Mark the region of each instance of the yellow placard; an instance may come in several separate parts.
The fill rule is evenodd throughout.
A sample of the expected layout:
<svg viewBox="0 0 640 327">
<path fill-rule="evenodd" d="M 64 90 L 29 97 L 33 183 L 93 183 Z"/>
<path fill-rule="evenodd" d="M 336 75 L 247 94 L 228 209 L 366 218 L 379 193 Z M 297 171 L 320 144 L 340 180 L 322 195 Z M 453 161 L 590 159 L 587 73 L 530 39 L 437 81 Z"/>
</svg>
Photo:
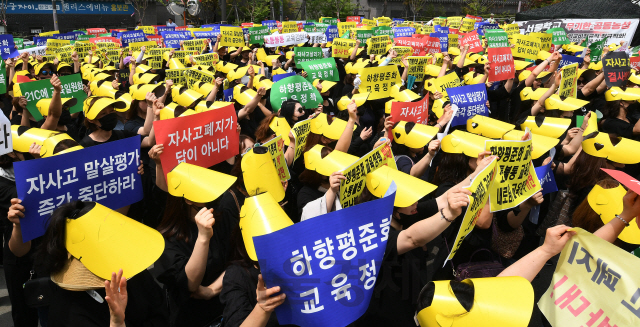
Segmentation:
<svg viewBox="0 0 640 327">
<path fill-rule="evenodd" d="M 391 18 L 387 17 L 377 17 L 379 18 L 375 18 L 379 26 L 381 25 L 379 24 L 390 24 L 392 22 Z"/>
<path fill-rule="evenodd" d="M 147 60 L 149 66 L 153 69 L 162 69 L 163 60 L 161 56 L 150 56 Z"/>
<path fill-rule="evenodd" d="M 74 43 L 74 49 L 78 54 L 80 58 L 87 56 L 89 51 L 96 49 L 96 45 L 87 41 L 78 41 Z"/>
<path fill-rule="evenodd" d="M 434 26 L 428 25 L 424 25 L 426 26 L 423 26 L 420 32 L 420 34 L 426 34 L 435 33 L 435 29 Z"/>
<path fill-rule="evenodd" d="M 538 303 L 538 307 L 553 326 L 640 326 L 640 286 L 638 282 L 637 273 L 640 269 L 640 261 L 637 257 L 598 237 L 580 228 L 572 228 L 577 234 L 568 241 L 561 253 L 549 287 Z"/>
<path fill-rule="evenodd" d="M 297 158 L 303 155 L 303 151 L 305 147 L 307 142 L 307 138 L 309 134 L 311 125 L 312 119 L 307 119 L 297 123 L 292 127 L 291 132 L 295 139 L 295 146 L 294 163 Z"/>
<path fill-rule="evenodd" d="M 514 57 L 536 60 L 537 59 L 537 55 L 540 49 L 541 45 L 540 39 L 537 37 L 532 35 L 528 35 L 514 34 L 513 39 L 515 46 L 511 50 Z"/>
<path fill-rule="evenodd" d="M 207 65 L 212 66 L 216 64 L 219 60 L 219 56 L 218 53 L 209 53 L 200 55 L 193 56 L 193 58 L 197 64 L 202 65 Z"/>
<path fill-rule="evenodd" d="M 165 71 L 165 81 L 168 80 L 172 80 L 174 84 L 186 85 L 186 80 L 185 73 L 188 69 L 168 69 L 166 70 Z"/>
<path fill-rule="evenodd" d="M 448 47 L 451 48 L 458 48 L 459 46 L 459 38 L 458 34 L 448 34 Z"/>
<path fill-rule="evenodd" d="M 350 35 L 352 30 L 356 28 L 356 23 L 354 22 L 339 22 L 338 25 L 338 36 L 342 37 L 344 34 L 344 33 L 348 31 Z"/>
<path fill-rule="evenodd" d="M 73 61 L 71 58 L 74 48 L 72 45 L 67 45 L 62 47 L 55 49 L 55 55 L 58 60 L 62 61 L 72 65 Z"/>
<path fill-rule="evenodd" d="M 120 54 L 121 49 L 112 49 L 110 50 L 106 50 L 106 55 L 110 62 L 119 62 Z"/>
<path fill-rule="evenodd" d="M 39 36 L 51 36 L 56 34 L 60 34 L 60 33 L 57 29 L 56 31 L 52 31 L 40 33 Z"/>
<path fill-rule="evenodd" d="M 203 53 L 206 47 L 206 44 L 204 39 L 196 39 L 192 40 L 187 40 L 183 42 L 183 46 L 184 50 L 190 51 L 194 51 L 198 53 Z"/>
<path fill-rule="evenodd" d="M 186 81 L 188 88 L 192 88 L 193 85 L 198 82 L 210 83 L 211 84 L 215 83 L 215 75 L 211 72 L 192 69 L 188 69 L 185 73 Z"/>
<path fill-rule="evenodd" d="M 282 34 L 294 33 L 298 32 L 298 27 L 297 22 L 293 21 L 286 21 L 282 23 Z"/>
<path fill-rule="evenodd" d="M 174 58 L 179 60 L 182 64 L 186 65 L 191 62 L 189 62 L 189 56 L 197 55 L 198 54 L 194 51 L 188 51 L 184 50 L 186 51 L 175 51 L 173 57 Z"/>
<path fill-rule="evenodd" d="M 454 243 L 453 243 L 451 251 L 446 260 L 451 260 L 457 252 L 467 235 L 473 230 L 478 218 L 486 204 L 491 186 L 494 181 L 496 174 L 497 159 L 493 159 L 490 164 L 485 167 L 473 180 L 470 185 L 465 188 L 472 192 L 473 196 L 469 196 L 469 202 Z"/>
<path fill-rule="evenodd" d="M 462 19 L 462 22 L 459 30 L 462 32 L 466 33 L 474 30 L 474 25 L 475 27 L 476 20 L 472 18 L 466 18 L 466 17 Z"/>
<path fill-rule="evenodd" d="M 356 40 L 337 38 L 335 38 L 332 43 L 332 57 L 337 58 L 348 58 L 350 55 L 349 49 L 353 48 L 356 44 Z"/>
<path fill-rule="evenodd" d="M 376 27 L 376 22 L 375 20 L 367 19 L 363 19 L 361 23 L 368 27 Z"/>
<path fill-rule="evenodd" d="M 446 22 L 446 18 L 439 17 L 435 17 L 434 19 L 433 17 L 433 24 L 436 25 L 445 26 Z"/>
<path fill-rule="evenodd" d="M 562 77 L 559 88 L 558 95 L 561 97 L 570 97 L 577 98 L 577 83 L 578 63 L 574 63 L 574 64 L 563 66 L 561 71 Z"/>
<path fill-rule="evenodd" d="M 540 38 L 539 39 L 541 44 L 539 48 L 542 50 L 546 51 L 550 51 L 551 46 L 552 42 L 552 34 L 538 32 L 536 33 L 530 33 L 529 35 Z"/>
<path fill-rule="evenodd" d="M 407 54 L 412 54 L 413 52 L 413 48 L 409 46 L 393 46 L 390 50 L 395 50 L 397 54 L 397 56 L 390 61 L 389 64 L 401 65 L 402 61 L 402 57 Z"/>
<path fill-rule="evenodd" d="M 369 55 L 373 54 L 374 55 L 382 55 L 387 52 L 386 48 L 390 41 L 389 35 L 381 35 L 379 36 L 374 36 L 368 39 L 367 42 L 368 47 L 367 48 L 367 54 Z"/>
<path fill-rule="evenodd" d="M 409 69 L 408 74 L 416 77 L 416 81 L 420 82 L 424 80 L 425 72 L 425 68 L 429 61 L 429 58 L 424 56 L 412 56 L 407 58 L 409 63 Z"/>
<path fill-rule="evenodd" d="M 448 26 L 454 29 L 459 29 L 460 26 L 463 18 L 459 16 L 454 16 L 452 17 L 447 17 L 447 26 Z"/>
<path fill-rule="evenodd" d="M 144 33 L 147 34 L 153 35 L 156 34 L 155 31 L 155 27 L 153 26 L 138 26 L 137 25 L 136 30 L 143 30 Z"/>
<path fill-rule="evenodd" d="M 503 29 L 508 34 L 506 35 L 511 36 L 515 34 L 520 34 L 520 30 L 518 24 L 507 24 L 509 25 L 505 25 Z"/>
<path fill-rule="evenodd" d="M 394 64 L 390 66 L 374 67 L 361 68 L 359 72 L 361 81 L 360 90 L 366 92 L 371 92 L 368 100 L 373 100 L 385 98 L 390 96 L 391 87 L 397 83 L 402 83 L 398 69 Z"/>
<path fill-rule="evenodd" d="M 97 48 L 114 49 L 116 49 L 120 47 L 120 45 L 114 42 L 97 42 L 95 43 Z"/>
<path fill-rule="evenodd" d="M 141 42 L 134 42 L 129 44 L 129 49 L 132 51 L 137 52 L 135 51 L 140 51 L 143 46 L 145 47 L 145 53 L 147 53 L 147 49 L 148 50 L 159 47 L 155 41 L 145 41 Z"/>
<path fill-rule="evenodd" d="M 499 211 L 515 207 L 529 198 L 542 188 L 541 186 L 532 163 L 532 141 L 530 137 L 528 140 L 522 141 L 492 140 L 486 141 L 485 146 L 487 151 L 491 151 L 492 155 L 498 156 L 498 173 L 496 178 L 490 189 L 490 200 L 491 212 Z"/>
<path fill-rule="evenodd" d="M 171 50 L 171 48 L 152 48 L 145 52 L 146 53 L 147 53 L 151 56 L 164 56 L 162 55 L 166 52 L 170 52 Z"/>
<path fill-rule="evenodd" d="M 452 88 L 462 86 L 463 84 L 455 73 L 451 73 L 442 77 L 436 78 L 433 83 L 434 85 L 434 89 L 443 94 L 443 96 L 447 95 L 446 88 Z"/>
<path fill-rule="evenodd" d="M 46 50 L 46 54 L 51 54 L 51 55 L 55 54 L 55 50 L 61 47 L 68 45 L 70 45 L 70 41 L 68 40 L 47 39 L 46 46 L 47 46 Z"/>
<path fill-rule="evenodd" d="M 268 148 L 271 155 L 272 160 L 275 166 L 281 181 L 287 181 L 290 179 L 290 175 L 286 161 L 284 155 L 284 141 L 280 135 L 262 145 Z"/>
<path fill-rule="evenodd" d="M 343 208 L 347 208 L 356 204 L 355 201 L 361 194 L 365 187 L 366 175 L 384 165 L 390 166 L 392 168 L 397 170 L 394 157 L 388 142 L 376 148 L 342 171 L 346 179 L 341 181 L 340 190 L 340 202 Z"/>
<path fill-rule="evenodd" d="M 245 45 L 244 40 L 244 35 L 241 27 L 220 26 L 220 33 L 222 36 L 220 41 L 220 45 L 223 46 L 241 47 Z"/>
</svg>

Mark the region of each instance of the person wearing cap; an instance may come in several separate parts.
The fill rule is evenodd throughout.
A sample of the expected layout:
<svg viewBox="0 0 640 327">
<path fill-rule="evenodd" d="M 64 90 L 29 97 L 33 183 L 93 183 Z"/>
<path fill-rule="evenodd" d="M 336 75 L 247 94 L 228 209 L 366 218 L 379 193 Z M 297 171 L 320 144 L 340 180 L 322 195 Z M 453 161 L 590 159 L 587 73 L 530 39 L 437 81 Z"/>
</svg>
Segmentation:
<svg viewBox="0 0 640 327">
<path fill-rule="evenodd" d="M 257 143 L 265 143 L 278 135 L 271 127 L 274 119 L 281 118 L 285 120 L 289 128 L 302 119 L 306 114 L 305 110 L 299 102 L 295 100 L 288 100 L 283 102 L 281 107 L 276 114 L 271 114 L 262 120 L 255 133 Z M 286 137 L 290 136 L 287 133 Z"/>
<path fill-rule="evenodd" d="M 241 54 L 243 48 L 241 47 L 240 47 L 235 51 L 231 53 L 228 53 L 228 50 L 226 46 L 220 46 L 220 41 L 222 37 L 222 34 L 219 34 L 216 39 L 216 42 L 213 48 L 212 52 L 217 52 L 219 56 L 219 60 L 226 62 L 234 62 L 237 56 Z"/>
<path fill-rule="evenodd" d="M 37 64 L 35 67 L 35 75 L 37 80 L 50 79 L 56 73 L 54 64 L 50 62 L 44 62 Z"/>
<path fill-rule="evenodd" d="M 43 114 L 44 122 L 39 126 L 40 128 L 54 131 L 58 129 L 58 123 L 62 115 L 62 102 L 61 97 L 62 89 L 62 85 L 59 79 L 55 74 L 49 80 L 54 89 L 51 100 L 47 108 L 48 110 L 46 114 Z M 21 126 L 32 126 L 34 119 L 28 110 L 22 110 L 22 117 Z M 40 123 L 36 122 L 36 126 Z"/>
<path fill-rule="evenodd" d="M 266 93 L 265 87 L 260 87 L 257 92 L 245 86 L 238 85 L 233 89 L 235 94 L 238 89 L 238 96 L 234 95 L 233 101 L 239 123 L 244 134 L 253 138 L 255 137 L 255 133 L 260 123 L 265 117 L 264 111 L 260 107 L 260 110 L 255 110 Z"/>
<path fill-rule="evenodd" d="M 638 105 L 638 100 L 640 100 L 640 89 L 628 88 L 624 90 L 615 86 L 606 92 L 605 96 L 607 101 L 603 111 L 606 115 L 604 116 L 600 126 L 600 131 L 614 134 L 623 137 L 633 139 L 637 139 L 640 134 L 640 120 L 630 114 L 637 111 Z"/>
</svg>

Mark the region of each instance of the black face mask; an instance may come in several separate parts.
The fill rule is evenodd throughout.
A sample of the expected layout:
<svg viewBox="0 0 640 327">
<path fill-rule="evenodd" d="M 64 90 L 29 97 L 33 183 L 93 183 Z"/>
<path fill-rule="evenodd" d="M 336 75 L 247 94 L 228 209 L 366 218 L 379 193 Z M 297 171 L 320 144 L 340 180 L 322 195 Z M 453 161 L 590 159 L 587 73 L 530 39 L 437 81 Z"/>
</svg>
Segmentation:
<svg viewBox="0 0 640 327">
<path fill-rule="evenodd" d="M 112 113 L 103 117 L 98 120 L 99 121 L 101 125 L 100 127 L 102 130 L 109 131 L 113 130 L 116 126 L 118 121 L 116 113 Z"/>
</svg>

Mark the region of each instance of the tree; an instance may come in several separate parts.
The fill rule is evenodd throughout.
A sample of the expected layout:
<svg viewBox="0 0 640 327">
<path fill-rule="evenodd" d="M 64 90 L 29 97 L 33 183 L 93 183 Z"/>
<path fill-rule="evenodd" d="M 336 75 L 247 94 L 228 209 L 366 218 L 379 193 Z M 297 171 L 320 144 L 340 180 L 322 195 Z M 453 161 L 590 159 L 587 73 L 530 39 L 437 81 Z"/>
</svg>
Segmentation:
<svg viewBox="0 0 640 327">
<path fill-rule="evenodd" d="M 477 16 L 481 16 L 489 13 L 492 8 L 496 6 L 496 4 L 503 2 L 507 0 L 465 0 L 466 5 L 463 9 L 463 13 L 472 15 Z"/>
<path fill-rule="evenodd" d="M 316 19 L 320 17 L 336 17 L 334 18 L 346 17 L 352 14 L 357 8 L 357 4 L 352 3 L 351 0 L 307 0 L 306 5 L 307 15 L 308 19 Z"/>
<path fill-rule="evenodd" d="M 416 16 L 421 9 L 425 6 L 426 2 L 426 0 L 405 0 L 404 4 L 408 6 L 413 15 L 413 21 L 416 21 Z"/>
<path fill-rule="evenodd" d="M 251 22 L 258 23 L 264 19 L 268 17 L 270 9 L 266 2 L 262 0 L 247 0 L 245 5 L 242 8 L 243 15 L 245 19 Z"/>
<path fill-rule="evenodd" d="M 150 1 L 146 0 L 130 0 L 132 4 L 134 7 L 134 9 L 138 16 L 140 22 L 142 22 L 144 18 L 146 11 Z M 159 0 L 160 3 L 164 4 L 164 1 Z"/>
<path fill-rule="evenodd" d="M 6 13 L 8 0 L 0 0 L 0 24 L 3 26 L 7 26 L 7 22 Z"/>
</svg>

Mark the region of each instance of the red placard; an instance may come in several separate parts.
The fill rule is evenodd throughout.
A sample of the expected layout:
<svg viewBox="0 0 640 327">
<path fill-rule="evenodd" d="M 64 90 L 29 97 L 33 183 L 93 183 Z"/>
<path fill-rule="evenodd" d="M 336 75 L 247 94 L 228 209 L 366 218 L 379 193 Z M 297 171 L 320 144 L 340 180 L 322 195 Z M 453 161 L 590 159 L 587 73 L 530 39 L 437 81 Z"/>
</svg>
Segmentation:
<svg viewBox="0 0 640 327">
<path fill-rule="evenodd" d="M 605 172 L 622 184 L 633 191 L 637 194 L 640 194 L 640 181 L 633 177 L 619 170 L 600 168 Z"/>
<path fill-rule="evenodd" d="M 466 15 L 466 18 L 471 18 L 476 20 L 476 22 L 482 22 L 483 18 L 482 20 L 482 17 L 474 16 L 470 15 Z"/>
<path fill-rule="evenodd" d="M 391 113 L 391 118 L 394 123 L 401 121 L 412 122 L 422 124 L 427 124 L 428 116 L 429 97 L 427 94 L 423 99 L 416 102 L 392 102 Z"/>
<path fill-rule="evenodd" d="M 87 30 L 87 34 L 92 35 L 98 36 L 96 35 L 107 33 L 107 30 L 104 28 L 88 28 Z"/>
<path fill-rule="evenodd" d="M 121 45 L 121 40 L 115 37 L 98 37 L 96 38 L 90 38 L 89 41 L 94 44 L 100 42 L 113 42 Z"/>
<path fill-rule="evenodd" d="M 156 44 L 160 47 L 164 46 L 163 45 L 163 38 L 159 35 L 148 35 L 146 36 L 148 41 L 152 41 L 156 42 Z"/>
<path fill-rule="evenodd" d="M 305 23 L 301 22 L 297 22 L 298 31 L 301 32 L 299 31 L 304 31 L 303 24 Z"/>
<path fill-rule="evenodd" d="M 424 44 L 426 45 L 425 50 L 426 54 L 431 54 L 440 53 L 441 51 L 440 39 L 437 37 L 428 37 L 424 39 L 426 43 Z"/>
<path fill-rule="evenodd" d="M 417 38 L 409 37 L 397 37 L 399 38 L 394 38 L 394 43 L 395 41 L 396 46 L 409 46 L 413 48 L 413 55 L 416 56 L 420 54 L 420 52 L 424 51 L 426 47 L 426 43 L 425 40 Z"/>
<path fill-rule="evenodd" d="M 459 40 L 459 48 L 464 48 L 464 46 L 468 44 L 469 46 L 469 52 L 471 52 L 475 53 L 483 51 L 484 49 L 477 33 L 478 32 L 474 30 L 474 31 L 467 33 L 463 33 L 461 34 L 462 38 L 460 39 Z"/>
<path fill-rule="evenodd" d="M 348 16 L 346 21 L 349 22 L 355 22 L 359 23 L 361 21 L 361 17 L 359 16 Z"/>
<path fill-rule="evenodd" d="M 488 81 L 490 82 L 506 80 L 515 77 L 515 71 L 514 60 L 512 54 L 511 48 L 507 47 L 503 47 L 499 48 L 488 48 L 488 59 L 491 64 L 491 69 L 489 70 Z"/>
<path fill-rule="evenodd" d="M 412 34 L 412 37 L 415 38 L 427 38 L 430 36 L 426 34 Z"/>
<path fill-rule="evenodd" d="M 186 26 L 177 26 L 175 29 L 177 31 L 186 30 L 190 27 Z"/>
<path fill-rule="evenodd" d="M 254 23 L 250 22 L 251 23 L 242 23 L 241 26 L 242 27 L 244 28 L 253 27 Z"/>
<path fill-rule="evenodd" d="M 459 34 L 458 29 L 454 29 L 450 27 L 449 30 L 449 34 Z"/>
<path fill-rule="evenodd" d="M 631 57 L 630 60 L 630 64 L 631 68 L 637 70 L 635 71 L 640 71 L 640 57 Z"/>
<path fill-rule="evenodd" d="M 204 167 L 210 167 L 239 153 L 239 136 L 237 132 L 237 119 L 233 104 L 225 107 L 192 115 L 153 122 L 157 144 L 164 144 L 164 152 L 160 157 L 165 175 L 181 162 L 185 162 Z"/>
</svg>

